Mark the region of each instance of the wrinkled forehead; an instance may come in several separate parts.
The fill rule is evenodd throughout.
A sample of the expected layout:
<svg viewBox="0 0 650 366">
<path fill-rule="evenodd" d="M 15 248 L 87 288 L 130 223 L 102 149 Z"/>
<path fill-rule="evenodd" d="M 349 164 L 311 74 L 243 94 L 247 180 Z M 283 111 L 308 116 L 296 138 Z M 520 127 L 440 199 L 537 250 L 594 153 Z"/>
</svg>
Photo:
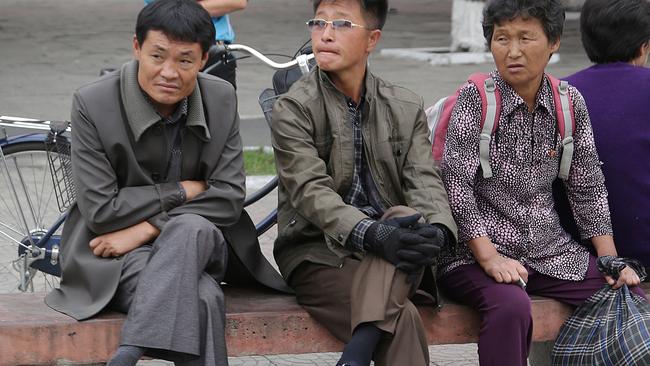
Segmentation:
<svg viewBox="0 0 650 366">
<path fill-rule="evenodd" d="M 173 50 L 184 53 L 190 53 L 195 52 L 202 53 L 201 45 L 199 42 L 180 38 L 160 30 L 151 29 L 146 33 L 142 46 L 144 46 L 166 51 Z"/>
</svg>

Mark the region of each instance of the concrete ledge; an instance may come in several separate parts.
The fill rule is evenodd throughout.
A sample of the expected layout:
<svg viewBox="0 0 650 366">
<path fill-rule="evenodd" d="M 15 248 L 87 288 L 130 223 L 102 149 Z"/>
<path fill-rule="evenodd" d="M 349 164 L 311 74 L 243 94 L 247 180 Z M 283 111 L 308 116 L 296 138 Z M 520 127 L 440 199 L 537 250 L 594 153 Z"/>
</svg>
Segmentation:
<svg viewBox="0 0 650 366">
<path fill-rule="evenodd" d="M 472 64 L 493 63 L 493 58 L 491 52 L 451 52 L 449 47 L 428 47 L 426 48 L 386 48 L 380 50 L 380 55 L 385 56 L 411 59 L 420 61 L 424 61 L 436 66 L 443 65 L 455 65 Z M 557 53 L 552 55 L 549 64 L 557 63 L 560 59 L 560 55 Z"/>
<path fill-rule="evenodd" d="M 0 298 L 0 365 L 48 365 L 64 359 L 71 363 L 99 363 L 105 361 L 117 347 L 124 315 L 112 312 L 106 312 L 90 320 L 78 322 L 49 308 L 43 303 L 42 294 L 2 294 Z M 293 296 L 241 289 L 228 288 L 226 292 L 227 313 L 226 336 L 229 356 L 237 356 L 271 354 L 292 354 L 341 351 L 343 345 L 311 318 L 296 302 Z M 430 344 L 453 344 L 477 342 L 480 321 L 478 313 L 465 306 L 449 303 L 440 310 L 429 307 L 419 307 L 424 322 Z M 572 308 L 550 299 L 534 297 L 532 303 L 534 324 L 533 341 L 547 341 L 555 339 L 562 323 L 572 313 Z M 644 284 L 644 290 L 650 290 L 650 286 Z"/>
</svg>

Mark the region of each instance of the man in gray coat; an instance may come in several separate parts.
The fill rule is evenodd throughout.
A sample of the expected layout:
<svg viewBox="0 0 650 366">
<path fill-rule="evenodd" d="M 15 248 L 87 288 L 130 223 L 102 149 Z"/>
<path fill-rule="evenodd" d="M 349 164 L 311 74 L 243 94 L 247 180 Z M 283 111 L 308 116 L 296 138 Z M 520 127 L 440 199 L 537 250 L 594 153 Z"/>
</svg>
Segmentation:
<svg viewBox="0 0 650 366">
<path fill-rule="evenodd" d="M 280 180 L 278 195 L 278 236 L 274 248 L 274 255 L 282 273 L 296 293 L 299 303 L 346 345 L 338 365 L 368 366 L 373 358 L 377 366 L 409 365 L 425 366 L 429 364 L 427 341 L 422 321 L 410 298 L 420 285 L 431 294 L 436 293 L 432 267 L 441 248 L 455 242 L 456 229 L 441 180 L 432 160 L 426 119 L 420 97 L 405 89 L 382 80 L 367 69 L 368 57 L 380 39 L 388 8 L 387 0 L 314 0 L 314 19 L 307 21 L 318 67 L 298 81 L 274 105 L 272 117 L 272 139 Z"/>
<path fill-rule="evenodd" d="M 67 219 L 63 233 L 61 286 L 46 297 L 48 305 L 81 321 L 107 307 L 128 313 L 122 333 L 121 344 L 108 365 L 133 366 L 143 354 L 172 360 L 178 365 L 228 365 L 224 334 L 224 299 L 220 283 L 224 276 L 229 252 L 221 229 L 239 222 L 245 193 L 245 179 L 235 91 L 228 82 L 198 72 L 207 60 L 209 48 L 214 41 L 214 31 L 209 14 L 193 0 L 159 0 L 145 7 L 138 16 L 133 45 L 135 60 L 122 66 L 121 70 L 82 87 L 75 93 L 72 110 L 72 167 L 78 198 Z"/>
</svg>

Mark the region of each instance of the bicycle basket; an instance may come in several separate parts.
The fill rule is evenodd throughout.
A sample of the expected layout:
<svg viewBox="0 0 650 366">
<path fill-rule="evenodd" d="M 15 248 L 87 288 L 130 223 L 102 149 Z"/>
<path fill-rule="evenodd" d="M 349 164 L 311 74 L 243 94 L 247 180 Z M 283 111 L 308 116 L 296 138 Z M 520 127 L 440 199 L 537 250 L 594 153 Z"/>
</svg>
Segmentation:
<svg viewBox="0 0 650 366">
<path fill-rule="evenodd" d="M 55 194 L 60 212 L 66 211 L 76 200 L 76 188 L 73 181 L 70 151 L 70 142 L 68 138 L 63 135 L 70 123 L 66 121 L 56 122 L 51 122 L 51 129 L 46 140 L 46 151 Z"/>
</svg>

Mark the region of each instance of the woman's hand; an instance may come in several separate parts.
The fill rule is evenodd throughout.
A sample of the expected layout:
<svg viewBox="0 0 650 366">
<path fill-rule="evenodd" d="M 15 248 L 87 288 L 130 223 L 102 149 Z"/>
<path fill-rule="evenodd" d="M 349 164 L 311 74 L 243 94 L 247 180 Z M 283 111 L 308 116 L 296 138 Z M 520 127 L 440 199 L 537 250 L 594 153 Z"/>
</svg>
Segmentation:
<svg viewBox="0 0 650 366">
<path fill-rule="evenodd" d="M 620 273 L 618 280 L 614 280 L 612 276 L 605 275 L 605 278 L 608 284 L 612 286 L 613 289 L 617 289 L 626 284 L 628 287 L 633 286 L 637 286 L 640 284 L 640 280 L 638 276 L 634 270 L 629 267 L 625 267 Z"/>
<path fill-rule="evenodd" d="M 479 264 L 490 277 L 494 278 L 497 283 L 517 283 L 520 279 L 527 283 L 528 279 L 528 273 L 524 266 L 518 261 L 505 257 L 500 254 L 487 236 L 474 238 L 467 243 L 475 258 Z"/>
<path fill-rule="evenodd" d="M 519 261 L 504 257 L 497 253 L 480 262 L 479 263 L 486 273 L 493 278 L 499 283 L 514 283 L 521 279 L 526 283 L 528 280 L 528 273 L 524 266 Z"/>
</svg>

